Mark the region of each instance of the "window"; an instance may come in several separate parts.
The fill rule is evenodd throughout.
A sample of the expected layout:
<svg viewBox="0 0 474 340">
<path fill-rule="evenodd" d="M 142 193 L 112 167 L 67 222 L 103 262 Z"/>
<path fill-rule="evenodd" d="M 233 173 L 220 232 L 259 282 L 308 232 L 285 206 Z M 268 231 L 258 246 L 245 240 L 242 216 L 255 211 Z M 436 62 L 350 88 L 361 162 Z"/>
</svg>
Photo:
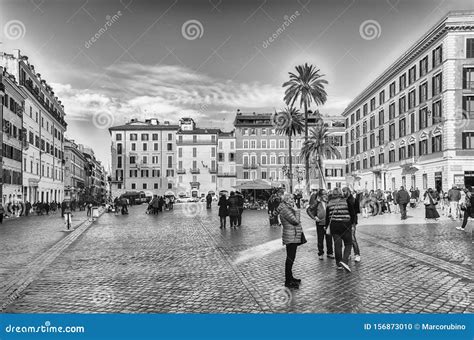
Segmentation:
<svg viewBox="0 0 474 340">
<path fill-rule="evenodd" d="M 383 125 L 384 123 L 384 111 L 382 110 L 383 111 L 379 111 L 379 126 Z"/>
<path fill-rule="evenodd" d="M 233 153 L 229 153 L 229 162 L 234 162 L 235 160 L 235 154 Z"/>
<path fill-rule="evenodd" d="M 354 113 L 352 114 L 351 115 L 351 124 L 352 126 L 355 122 L 355 117 Z"/>
<path fill-rule="evenodd" d="M 436 124 L 441 122 L 442 118 L 442 112 L 441 101 L 437 101 L 432 104 L 432 124 Z"/>
<path fill-rule="evenodd" d="M 143 156 L 142 158 L 142 162 L 143 164 L 147 164 L 147 156 Z"/>
<path fill-rule="evenodd" d="M 172 141 L 173 140 L 173 136 L 172 133 L 168 133 L 168 141 Z"/>
<path fill-rule="evenodd" d="M 432 152 L 441 152 L 442 150 L 442 137 L 443 136 L 440 135 L 432 137 Z"/>
<path fill-rule="evenodd" d="M 462 135 L 462 148 L 465 149 L 474 149 L 474 132 L 463 132 Z"/>
<path fill-rule="evenodd" d="M 131 143 L 131 149 L 132 151 L 136 151 L 136 143 Z"/>
<path fill-rule="evenodd" d="M 359 138 L 360 136 L 360 126 L 358 126 L 360 125 L 356 126 L 356 131 L 355 129 L 356 133 L 356 138 Z"/>
<path fill-rule="evenodd" d="M 356 144 L 356 154 L 359 154 L 360 152 L 360 141 L 357 141 Z"/>
<path fill-rule="evenodd" d="M 441 91 L 442 87 L 442 73 L 440 73 L 433 77 L 432 88 L 432 92 L 433 96 L 434 96 L 438 95 Z"/>
<path fill-rule="evenodd" d="M 375 110 L 376 103 L 375 98 L 372 98 L 370 101 L 370 109 L 371 111 Z"/>
<path fill-rule="evenodd" d="M 370 136 L 370 148 L 374 148 L 375 146 L 375 135 L 373 132 Z"/>
<path fill-rule="evenodd" d="M 381 154 L 380 152 L 378 156 L 379 164 L 384 164 L 385 162 L 384 157 L 384 153 L 382 152 Z"/>
<path fill-rule="evenodd" d="M 474 96 L 464 96 L 463 99 L 463 119 L 473 119 L 474 117 Z"/>
<path fill-rule="evenodd" d="M 400 115 L 406 112 L 406 97 L 404 96 L 399 99 L 399 115 Z"/>
<path fill-rule="evenodd" d="M 428 145 L 427 140 L 424 140 L 419 142 L 419 152 L 420 156 L 428 154 Z"/>
<path fill-rule="evenodd" d="M 437 67 L 442 61 L 442 46 L 440 46 L 433 50 L 432 60 L 433 68 Z"/>
<path fill-rule="evenodd" d="M 389 92 L 390 98 L 394 97 L 395 95 L 395 90 L 396 92 L 395 86 L 395 82 L 392 82 L 389 87 Z"/>
<path fill-rule="evenodd" d="M 420 77 L 423 77 L 428 71 L 428 56 L 427 56 L 421 60 L 420 61 L 420 70 L 419 68 Z"/>
<path fill-rule="evenodd" d="M 415 90 L 412 90 L 408 95 L 408 109 L 411 109 L 415 107 L 416 105 L 416 95 Z"/>
<path fill-rule="evenodd" d="M 367 159 L 363 159 L 363 169 L 367 169 Z"/>
<path fill-rule="evenodd" d="M 389 161 L 390 163 L 395 162 L 395 150 L 390 150 L 389 153 Z"/>
<path fill-rule="evenodd" d="M 410 132 L 413 133 L 416 131 L 415 117 L 415 113 L 412 113 L 410 116 Z"/>
<path fill-rule="evenodd" d="M 256 149 L 256 140 L 251 140 L 250 143 L 250 148 L 252 149 Z"/>
<path fill-rule="evenodd" d="M 381 128 L 379 131 L 378 138 L 379 142 L 379 146 L 380 146 L 385 144 L 384 129 L 385 128 Z"/>
<path fill-rule="evenodd" d="M 366 134 L 367 132 L 367 121 L 364 121 L 362 126 L 363 134 Z"/>
<path fill-rule="evenodd" d="M 426 82 L 421 85 L 420 84 L 419 91 L 419 100 L 420 104 L 425 102 L 427 99 L 427 94 L 428 96 L 427 89 L 427 82 Z"/>
<path fill-rule="evenodd" d="M 405 89 L 406 87 L 406 75 L 405 73 L 399 77 L 399 91 L 401 91 Z"/>
<path fill-rule="evenodd" d="M 427 123 L 428 117 L 427 108 L 425 107 L 419 111 L 419 128 L 420 130 L 425 128 L 427 127 Z"/>
<path fill-rule="evenodd" d="M 149 135 L 147 134 L 142 133 L 141 136 L 141 140 L 144 141 L 148 141 L 149 139 Z"/>
<path fill-rule="evenodd" d="M 463 89 L 467 89 L 474 90 L 474 67 L 470 67 L 468 68 L 464 68 L 463 71 Z"/>
<path fill-rule="evenodd" d="M 285 140 L 279 140 L 279 147 L 280 149 L 285 148 Z"/>
<path fill-rule="evenodd" d="M 119 156 L 117 158 L 117 168 L 122 168 L 122 158 L 123 157 Z"/>
<path fill-rule="evenodd" d="M 193 143 L 197 143 L 197 136 L 195 135 L 193 135 Z"/>
<path fill-rule="evenodd" d="M 406 134 L 406 119 L 404 118 L 399 120 L 399 137 L 404 137 Z"/>
<path fill-rule="evenodd" d="M 267 141 L 265 140 L 261 140 L 261 147 L 262 149 L 266 149 L 267 147 Z"/>
<path fill-rule="evenodd" d="M 403 160 L 406 159 L 406 147 L 404 146 L 405 147 L 400 147 L 399 150 L 399 160 Z"/>
<path fill-rule="evenodd" d="M 136 184 L 135 183 L 131 183 L 131 189 L 136 189 Z"/>
<path fill-rule="evenodd" d="M 249 179 L 249 172 L 248 171 L 244 171 L 243 174 L 244 179 Z"/>
<path fill-rule="evenodd" d="M 216 157 L 216 149 L 217 148 L 213 147 L 211 149 L 211 157 Z"/>
<path fill-rule="evenodd" d="M 383 89 L 379 94 L 379 105 L 382 105 L 385 101 L 385 93 Z"/>
<path fill-rule="evenodd" d="M 244 149 L 248 149 L 249 147 L 249 141 L 248 140 L 244 140 L 243 143 L 243 147 Z"/>
<path fill-rule="evenodd" d="M 157 133 L 153 133 L 152 135 L 152 139 L 153 141 L 157 141 L 158 139 L 158 134 Z"/>
<path fill-rule="evenodd" d="M 408 145 L 408 157 L 415 157 L 416 155 L 416 144 L 413 143 L 413 144 Z"/>
<path fill-rule="evenodd" d="M 368 105 L 366 104 L 364 104 L 363 109 L 363 114 L 365 117 L 368 113 Z"/>
<path fill-rule="evenodd" d="M 262 165 L 266 165 L 267 163 L 267 157 L 264 153 L 262 156 L 261 154 L 261 163 Z"/>
<path fill-rule="evenodd" d="M 129 161 L 130 164 L 135 164 L 135 156 L 130 156 Z"/>
<path fill-rule="evenodd" d="M 262 128 L 261 130 L 261 134 L 262 136 L 266 136 L 267 134 L 267 129 L 266 128 Z"/>
<path fill-rule="evenodd" d="M 136 141 L 137 139 L 137 134 L 136 133 L 132 133 L 131 135 L 130 133 L 130 140 L 132 141 Z"/>
<path fill-rule="evenodd" d="M 389 125 L 389 141 L 391 141 L 395 139 L 396 139 L 395 130 L 395 123 L 393 123 Z"/>
<path fill-rule="evenodd" d="M 409 69 L 408 73 L 409 77 L 408 81 L 409 85 L 413 83 L 414 81 L 415 83 L 416 77 L 416 65 L 413 66 L 413 67 Z"/>
<path fill-rule="evenodd" d="M 359 121 L 360 119 L 360 110 L 359 108 L 356 112 L 356 121 Z"/>
<path fill-rule="evenodd" d="M 375 156 L 371 156 L 370 158 L 370 162 L 369 163 L 370 167 L 374 167 L 375 165 Z"/>
<path fill-rule="evenodd" d="M 118 133 L 116 135 L 116 141 L 121 141 L 122 139 L 122 134 Z"/>
<path fill-rule="evenodd" d="M 147 143 L 143 143 L 142 147 L 143 145 L 143 151 L 147 151 Z"/>
<path fill-rule="evenodd" d="M 193 157 L 197 157 L 197 148 L 193 147 Z"/>
<path fill-rule="evenodd" d="M 371 116 L 373 117 L 370 117 L 370 130 L 376 129 L 375 128 L 375 116 Z"/>
<path fill-rule="evenodd" d="M 389 120 L 391 120 L 395 118 L 395 103 L 393 103 L 389 105 Z"/>
<path fill-rule="evenodd" d="M 154 183 L 154 189 L 158 189 L 158 183 Z M 182 180 L 182 176 L 180 176 L 181 178 Z"/>
<path fill-rule="evenodd" d="M 172 151 L 173 150 L 172 145 L 172 143 L 167 143 L 167 151 Z"/>
</svg>

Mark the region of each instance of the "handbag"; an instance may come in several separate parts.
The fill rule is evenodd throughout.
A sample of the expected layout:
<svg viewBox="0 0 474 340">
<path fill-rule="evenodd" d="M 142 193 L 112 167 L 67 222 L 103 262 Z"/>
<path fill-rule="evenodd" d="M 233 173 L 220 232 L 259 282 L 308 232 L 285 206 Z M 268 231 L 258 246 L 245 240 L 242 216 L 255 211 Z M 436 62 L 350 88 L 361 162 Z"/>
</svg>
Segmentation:
<svg viewBox="0 0 474 340">
<path fill-rule="evenodd" d="M 307 240 L 303 231 L 301 233 L 301 240 L 299 244 L 300 245 L 307 243 Z"/>
<path fill-rule="evenodd" d="M 426 206 L 431 204 L 430 194 L 427 194 L 427 195 L 424 200 L 424 205 L 426 205 Z"/>
</svg>

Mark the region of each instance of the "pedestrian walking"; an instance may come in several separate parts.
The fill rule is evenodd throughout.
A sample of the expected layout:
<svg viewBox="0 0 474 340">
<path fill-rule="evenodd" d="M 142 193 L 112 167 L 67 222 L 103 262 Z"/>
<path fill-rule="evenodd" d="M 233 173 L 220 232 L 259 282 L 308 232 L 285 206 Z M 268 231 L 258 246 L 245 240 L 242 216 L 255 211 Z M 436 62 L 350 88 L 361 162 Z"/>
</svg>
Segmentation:
<svg viewBox="0 0 474 340">
<path fill-rule="evenodd" d="M 327 191 L 321 188 L 313 201 L 313 205 L 309 206 L 306 211 L 310 218 L 314 220 L 316 225 L 318 250 L 318 256 L 320 260 L 324 260 L 324 240 L 326 243 L 326 253 L 328 258 L 334 258 L 333 247 L 333 240 L 332 236 L 326 232 L 326 209 L 328 198 Z"/>
<path fill-rule="evenodd" d="M 239 207 L 238 197 L 234 194 L 236 193 L 232 191 L 231 190 L 229 199 L 227 201 L 228 212 L 230 219 L 230 227 L 235 229 L 238 225 Z"/>
<path fill-rule="evenodd" d="M 407 192 L 403 186 L 401 186 L 399 191 L 397 193 L 397 198 L 396 200 L 399 206 L 400 211 L 401 215 L 401 220 L 403 220 L 407 219 L 407 212 L 406 207 L 407 209 L 407 204 L 409 203 L 410 199 L 409 193 Z"/>
<path fill-rule="evenodd" d="M 161 212 L 163 211 L 163 206 L 165 205 L 165 201 L 163 197 L 164 196 L 159 196 L 159 198 L 158 211 Z"/>
<path fill-rule="evenodd" d="M 242 223 L 242 216 L 244 209 L 244 198 L 241 192 L 237 191 L 236 190 L 236 195 L 238 200 L 238 204 L 239 214 L 237 220 L 237 226 L 240 227 Z"/>
<path fill-rule="evenodd" d="M 461 230 L 464 231 L 467 224 L 469 217 L 474 218 L 474 196 L 472 192 L 472 187 L 468 185 L 463 190 L 465 194 L 464 201 L 461 205 L 461 208 L 460 208 L 464 215 L 463 216 L 463 221 L 461 226 L 460 227 L 456 227 L 457 230 Z"/>
<path fill-rule="evenodd" d="M 5 211 L 3 204 L 0 203 L 0 224 L 4 223 L 3 222 Z"/>
<path fill-rule="evenodd" d="M 433 189 L 429 188 L 427 192 L 426 193 L 424 201 L 425 209 L 425 219 L 433 219 L 437 220 L 439 218 L 439 214 L 437 211 L 436 206 L 437 202 L 433 199 Z"/>
<path fill-rule="evenodd" d="M 281 222 L 283 227 L 282 232 L 282 241 L 286 248 L 285 273 L 285 286 L 288 288 L 299 288 L 301 280 L 294 277 L 292 271 L 296 256 L 297 248 L 300 245 L 306 242 L 303 232 L 299 217 L 300 210 L 294 209 L 294 202 L 291 194 L 286 192 L 283 196 L 282 201 L 278 206 L 277 211 L 281 218 Z"/>
<path fill-rule="evenodd" d="M 219 213 L 220 221 L 220 228 L 226 228 L 226 222 L 228 214 L 228 204 L 226 196 L 223 192 L 220 197 L 218 202 L 219 210 L 218 215 Z"/>
<path fill-rule="evenodd" d="M 66 229 L 69 230 L 71 229 L 72 217 L 71 205 L 69 201 L 63 201 L 63 203 L 65 203 L 64 211 L 63 215 L 64 217 Z"/>
<path fill-rule="evenodd" d="M 449 211 L 448 216 L 456 220 L 458 219 L 460 214 L 459 203 L 461 199 L 461 192 L 457 187 L 456 185 L 453 185 L 451 189 L 448 190 L 448 191 Z"/>
<path fill-rule="evenodd" d="M 358 222 L 358 215 L 360 212 L 360 205 L 359 203 L 360 199 L 358 195 L 354 196 L 348 187 L 344 187 L 342 190 L 344 199 L 346 198 L 349 208 L 353 210 L 353 219 L 351 225 L 351 231 L 352 245 L 354 253 L 354 262 L 361 262 L 360 250 L 356 236 L 356 229 Z"/>
<path fill-rule="evenodd" d="M 207 209 L 211 209 L 212 200 L 212 196 L 209 192 L 206 197 L 206 207 Z"/>
<path fill-rule="evenodd" d="M 354 206 L 350 207 L 346 198 L 342 194 L 339 188 L 335 188 L 329 197 L 329 201 L 326 210 L 326 225 L 328 225 L 329 231 L 333 236 L 334 240 L 336 264 L 336 269 L 344 269 L 349 272 L 351 271 L 348 262 L 352 246 L 352 225 L 354 221 Z M 344 252 L 343 249 L 343 243 L 344 245 Z"/>
<path fill-rule="evenodd" d="M 26 201 L 25 206 L 25 216 L 28 216 L 31 210 L 32 206 L 30 202 L 28 201 Z"/>
<path fill-rule="evenodd" d="M 400 212 L 399 210 L 398 197 L 398 191 L 399 190 L 395 189 L 392 194 L 394 207 L 394 213 L 396 214 Z"/>
</svg>

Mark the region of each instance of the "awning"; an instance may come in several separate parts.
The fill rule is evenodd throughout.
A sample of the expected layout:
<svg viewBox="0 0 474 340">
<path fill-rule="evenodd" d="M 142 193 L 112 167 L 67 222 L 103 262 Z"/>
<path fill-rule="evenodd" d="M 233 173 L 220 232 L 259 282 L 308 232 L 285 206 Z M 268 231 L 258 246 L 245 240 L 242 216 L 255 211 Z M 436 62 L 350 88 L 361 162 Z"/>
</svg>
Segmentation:
<svg viewBox="0 0 474 340">
<path fill-rule="evenodd" d="M 262 180 L 260 180 L 256 179 L 256 180 L 244 182 L 239 184 L 235 186 L 232 186 L 236 189 L 243 190 L 268 190 L 273 188 L 274 186 Z"/>
</svg>

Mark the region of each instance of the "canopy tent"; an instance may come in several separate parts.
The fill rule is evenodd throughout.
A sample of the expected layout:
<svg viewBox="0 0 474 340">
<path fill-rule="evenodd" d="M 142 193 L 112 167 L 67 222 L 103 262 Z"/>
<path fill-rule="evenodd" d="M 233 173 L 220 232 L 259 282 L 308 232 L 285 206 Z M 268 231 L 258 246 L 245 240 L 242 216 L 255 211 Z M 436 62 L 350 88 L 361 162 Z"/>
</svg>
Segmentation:
<svg viewBox="0 0 474 340">
<path fill-rule="evenodd" d="M 241 183 L 233 187 L 238 190 L 260 190 L 258 189 L 265 190 L 269 190 L 273 188 L 274 186 L 267 182 L 262 180 L 257 179 L 255 180 L 249 181 Z"/>
<path fill-rule="evenodd" d="M 169 190 L 165 192 L 164 195 L 165 196 L 175 196 L 175 193 L 173 191 Z"/>
</svg>

